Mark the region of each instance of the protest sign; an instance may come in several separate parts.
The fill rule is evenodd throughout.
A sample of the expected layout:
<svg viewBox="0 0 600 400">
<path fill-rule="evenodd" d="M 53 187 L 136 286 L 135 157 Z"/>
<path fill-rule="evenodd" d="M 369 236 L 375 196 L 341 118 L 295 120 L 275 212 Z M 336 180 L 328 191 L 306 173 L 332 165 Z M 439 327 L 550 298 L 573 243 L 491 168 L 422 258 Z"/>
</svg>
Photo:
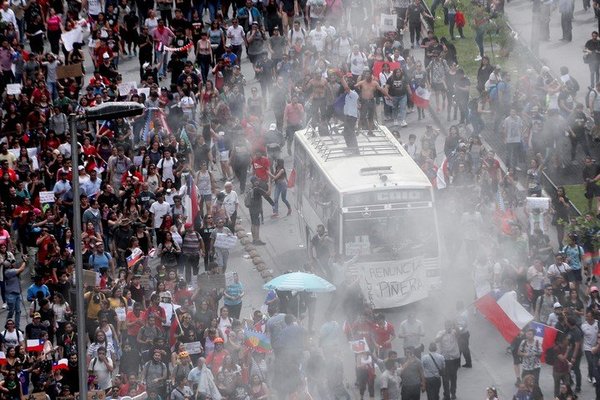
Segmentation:
<svg viewBox="0 0 600 400">
<path fill-rule="evenodd" d="M 183 346 L 186 352 L 191 355 L 198 354 L 202 353 L 202 346 L 200 341 L 196 341 L 198 342 L 194 342 L 184 343 Z"/>
<path fill-rule="evenodd" d="M 232 234 L 218 233 L 217 232 L 217 236 L 215 240 L 214 245 L 215 248 L 232 249 L 236 245 L 238 240 L 236 236 Z"/>
<path fill-rule="evenodd" d="M 98 278 L 98 274 L 94 271 L 87 270 L 83 270 L 83 279 L 84 287 L 93 287 L 97 285 L 99 279 Z"/>
<path fill-rule="evenodd" d="M 550 198 L 540 197 L 527 197 L 526 200 L 527 208 L 530 209 L 535 209 L 535 208 L 544 210 L 548 210 L 550 205 Z"/>
<path fill-rule="evenodd" d="M 21 84 L 15 83 L 17 84 L 7 84 L 6 86 L 7 94 L 10 95 L 19 95 L 21 92 Z"/>
<path fill-rule="evenodd" d="M 73 78 L 83 76 L 82 63 L 75 63 L 77 64 L 62 65 L 58 66 L 56 73 L 58 79 Z"/>
<path fill-rule="evenodd" d="M 380 17 L 380 30 L 381 32 L 385 32 L 396 31 L 397 29 L 397 15 L 381 14 Z"/>
<path fill-rule="evenodd" d="M 149 97 L 150 93 L 150 88 L 139 88 L 138 87 L 137 92 L 140 96 L 143 94 L 147 97 Z"/>
<path fill-rule="evenodd" d="M 128 96 L 131 92 L 132 90 L 137 89 L 137 83 L 134 81 L 129 81 L 131 82 L 126 82 L 118 84 L 117 88 L 120 96 Z"/>
<path fill-rule="evenodd" d="M 428 296 L 428 287 L 426 283 L 426 273 L 422 257 L 409 258 L 411 259 L 395 261 L 393 263 L 385 262 L 376 262 L 366 265 L 358 265 L 359 283 L 364 294 L 373 309 L 381 309 L 397 307 L 420 300 Z"/>
<path fill-rule="evenodd" d="M 80 26 L 73 29 L 65 32 L 61 34 L 61 38 L 65 49 L 69 52 L 73 50 L 74 43 L 83 43 L 83 30 Z"/>
<path fill-rule="evenodd" d="M 39 193 L 40 203 L 44 204 L 47 203 L 54 203 L 55 201 L 55 196 L 53 191 L 42 191 L 40 192 Z"/>
</svg>

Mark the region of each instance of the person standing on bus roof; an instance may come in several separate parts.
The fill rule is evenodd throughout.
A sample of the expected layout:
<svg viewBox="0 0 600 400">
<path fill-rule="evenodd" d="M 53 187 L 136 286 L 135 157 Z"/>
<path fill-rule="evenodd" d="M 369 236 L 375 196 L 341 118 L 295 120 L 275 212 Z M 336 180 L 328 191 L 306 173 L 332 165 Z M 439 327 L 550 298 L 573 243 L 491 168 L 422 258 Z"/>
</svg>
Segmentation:
<svg viewBox="0 0 600 400">
<path fill-rule="evenodd" d="M 334 243 L 333 241 L 326 231 L 324 225 L 320 224 L 317 227 L 317 233 L 311 238 L 311 255 L 313 260 L 321 269 L 328 278 L 331 274 L 330 265 L 330 260 L 335 256 L 334 247 Z"/>
<path fill-rule="evenodd" d="M 352 83 L 352 89 L 345 79 L 342 75 L 340 80 L 345 92 L 344 102 L 343 106 L 344 122 L 343 136 L 347 146 L 350 149 L 355 149 L 358 153 L 358 146 L 355 129 L 359 114 L 358 107 L 359 95 L 354 89 Z"/>
</svg>

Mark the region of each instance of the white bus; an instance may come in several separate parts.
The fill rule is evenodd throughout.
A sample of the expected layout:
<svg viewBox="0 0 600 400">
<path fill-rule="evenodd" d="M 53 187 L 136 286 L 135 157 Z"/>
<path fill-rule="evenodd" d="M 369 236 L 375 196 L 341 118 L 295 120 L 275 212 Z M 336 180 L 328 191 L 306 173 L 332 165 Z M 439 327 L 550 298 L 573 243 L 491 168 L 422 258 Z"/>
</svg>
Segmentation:
<svg viewBox="0 0 600 400">
<path fill-rule="evenodd" d="M 311 240 L 319 224 L 324 225 L 334 244 L 335 252 L 345 262 L 352 260 L 345 268 L 357 275 L 364 294 L 373 308 L 380 309 L 398 307 L 427 297 L 429 291 L 441 285 L 440 262 L 440 244 L 432 184 L 427 177 L 385 126 L 378 125 L 371 137 L 362 133 L 357 137 L 359 154 L 348 151 L 342 135 L 321 136 L 311 127 L 295 132 L 294 166 L 296 173 L 296 203 L 301 231 L 311 254 Z"/>
</svg>

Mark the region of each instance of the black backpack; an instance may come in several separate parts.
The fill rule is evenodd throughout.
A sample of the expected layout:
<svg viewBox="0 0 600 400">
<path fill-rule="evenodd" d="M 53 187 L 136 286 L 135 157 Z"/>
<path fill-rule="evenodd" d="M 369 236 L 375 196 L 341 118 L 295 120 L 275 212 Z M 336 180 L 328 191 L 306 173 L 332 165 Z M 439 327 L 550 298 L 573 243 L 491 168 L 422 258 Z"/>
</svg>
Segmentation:
<svg viewBox="0 0 600 400">
<path fill-rule="evenodd" d="M 245 192 L 244 199 L 244 205 L 248 208 L 252 207 L 253 201 L 254 192 L 254 188 L 250 188 Z"/>
<path fill-rule="evenodd" d="M 545 359 L 545 363 L 552 366 L 555 362 L 557 358 L 557 352 L 556 347 L 552 346 L 554 347 L 549 348 L 546 350 Z"/>
</svg>

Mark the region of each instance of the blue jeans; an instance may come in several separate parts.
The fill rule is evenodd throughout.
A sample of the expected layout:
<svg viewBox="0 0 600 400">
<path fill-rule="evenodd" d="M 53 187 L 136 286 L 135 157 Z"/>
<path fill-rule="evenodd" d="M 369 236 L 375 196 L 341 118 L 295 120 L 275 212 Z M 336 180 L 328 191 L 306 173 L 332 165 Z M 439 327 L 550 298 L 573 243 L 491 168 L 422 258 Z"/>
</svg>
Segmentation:
<svg viewBox="0 0 600 400">
<path fill-rule="evenodd" d="M 407 95 L 403 95 L 405 96 L 392 97 L 393 105 L 392 115 L 394 120 L 398 120 L 402 121 L 406 119 L 407 97 Z"/>
<path fill-rule="evenodd" d="M 56 100 L 57 97 L 58 99 L 58 90 L 57 83 L 55 82 L 47 82 L 47 87 L 50 93 L 52 101 Z"/>
<path fill-rule="evenodd" d="M 20 305 L 22 300 L 20 294 L 12 292 L 13 293 L 7 293 L 6 296 L 7 307 L 8 309 L 7 319 L 14 319 L 16 328 L 19 329 L 21 313 Z"/>
<path fill-rule="evenodd" d="M 159 76 L 165 77 L 166 75 L 166 71 L 168 59 L 168 52 L 163 50 L 164 51 L 155 51 L 155 64 L 160 64 L 160 68 L 158 71 L 158 76 L 161 77 Z"/>
<path fill-rule="evenodd" d="M 280 180 L 275 182 L 274 189 L 274 195 L 273 202 L 274 200 L 273 211 L 274 213 L 278 213 L 278 209 L 279 197 L 281 196 L 282 201 L 287 207 L 289 209 L 291 208 L 290 204 L 287 200 L 287 182 L 284 180 Z"/>
<path fill-rule="evenodd" d="M 478 47 L 480 56 L 483 57 L 484 53 L 484 40 L 485 30 L 480 28 L 475 30 L 477 31 L 476 32 L 475 41 Z"/>
</svg>

